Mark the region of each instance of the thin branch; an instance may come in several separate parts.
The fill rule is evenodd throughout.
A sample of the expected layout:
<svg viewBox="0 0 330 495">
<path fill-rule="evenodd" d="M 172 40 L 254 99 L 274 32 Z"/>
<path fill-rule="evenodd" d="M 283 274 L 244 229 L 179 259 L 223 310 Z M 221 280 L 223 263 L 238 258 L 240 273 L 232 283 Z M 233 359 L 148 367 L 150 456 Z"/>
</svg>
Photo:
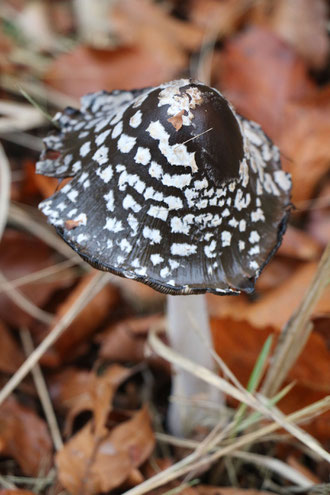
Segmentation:
<svg viewBox="0 0 330 495">
<path fill-rule="evenodd" d="M 33 368 L 47 350 L 51 347 L 79 313 L 97 293 L 99 291 L 105 286 L 108 281 L 108 274 L 103 272 L 96 272 L 95 275 L 84 289 L 76 300 L 73 306 L 65 313 L 52 330 L 21 366 L 0 391 L 0 406 Z"/>
<path fill-rule="evenodd" d="M 63 443 L 61 435 L 54 410 L 48 393 L 47 386 L 40 367 L 37 363 L 31 371 L 34 381 L 47 421 L 55 449 L 58 451 L 63 447 Z M 28 329 L 21 328 L 20 335 L 23 347 L 26 355 L 29 356 L 33 353 L 34 347 L 31 335 Z"/>
<path fill-rule="evenodd" d="M 312 330 L 312 326 L 310 320 L 312 313 L 317 303 L 325 288 L 330 281 L 330 242 L 324 252 L 313 280 L 299 307 L 294 313 L 284 328 L 280 337 L 272 359 L 271 365 L 266 376 L 262 389 L 262 393 L 267 396 L 271 396 L 275 394 L 285 379 L 288 373 L 296 361 L 302 350 Z"/>
</svg>

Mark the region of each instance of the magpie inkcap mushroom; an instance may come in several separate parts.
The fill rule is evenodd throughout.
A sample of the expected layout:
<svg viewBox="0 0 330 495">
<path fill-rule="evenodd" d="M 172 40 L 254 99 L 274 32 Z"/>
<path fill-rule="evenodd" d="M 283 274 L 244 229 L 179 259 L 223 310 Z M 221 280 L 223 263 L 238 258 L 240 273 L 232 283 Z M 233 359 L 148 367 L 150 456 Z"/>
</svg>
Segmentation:
<svg viewBox="0 0 330 495">
<path fill-rule="evenodd" d="M 55 117 L 60 129 L 44 139 L 45 149 L 37 166 L 38 173 L 57 178 L 72 177 L 71 181 L 40 204 L 40 208 L 65 241 L 83 258 L 97 268 L 146 283 L 155 289 L 170 294 L 195 294 L 207 292 L 218 294 L 232 294 L 252 291 L 256 279 L 280 244 L 289 215 L 291 183 L 290 176 L 281 169 L 279 152 L 257 124 L 239 116 L 218 90 L 193 80 L 181 79 L 150 88 L 130 91 L 100 92 L 83 96 L 80 110 L 68 108 Z"/>
</svg>

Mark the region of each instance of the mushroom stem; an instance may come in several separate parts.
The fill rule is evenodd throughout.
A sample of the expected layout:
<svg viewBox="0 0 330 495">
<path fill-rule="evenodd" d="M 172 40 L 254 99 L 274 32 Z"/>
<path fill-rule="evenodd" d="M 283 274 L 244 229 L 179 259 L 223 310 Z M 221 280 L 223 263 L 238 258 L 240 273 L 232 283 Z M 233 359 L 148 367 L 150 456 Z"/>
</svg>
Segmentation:
<svg viewBox="0 0 330 495">
<path fill-rule="evenodd" d="M 167 331 L 170 344 L 173 349 L 187 358 L 211 370 L 215 370 L 215 364 L 209 349 L 213 345 L 208 316 L 205 295 L 175 296 L 168 295 L 167 300 Z M 212 402 L 221 406 L 223 402 L 223 397 L 220 391 L 211 386 L 201 379 L 175 366 L 173 371 L 172 394 L 174 401 L 170 403 L 168 414 L 168 426 L 171 433 L 180 436 L 188 435 L 197 425 L 209 425 L 216 410 L 205 407 L 205 401 Z M 199 403 L 198 399 L 203 400 L 203 404 Z"/>
</svg>

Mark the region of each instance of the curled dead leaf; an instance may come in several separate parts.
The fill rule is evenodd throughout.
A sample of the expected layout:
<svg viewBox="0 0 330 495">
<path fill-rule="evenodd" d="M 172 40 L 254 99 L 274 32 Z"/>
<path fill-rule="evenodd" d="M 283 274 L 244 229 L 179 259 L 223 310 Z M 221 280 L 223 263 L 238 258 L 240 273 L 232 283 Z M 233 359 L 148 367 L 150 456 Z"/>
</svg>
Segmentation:
<svg viewBox="0 0 330 495">
<path fill-rule="evenodd" d="M 134 469 L 140 466 L 150 455 L 154 447 L 154 435 L 150 423 L 149 411 L 144 407 L 129 420 L 121 424 L 110 431 L 104 427 L 97 437 L 90 422 L 64 445 L 61 451 L 57 453 L 56 460 L 60 481 L 64 487 L 74 495 L 82 494 L 91 495 L 102 492 L 107 492 L 123 483 Z"/>
</svg>

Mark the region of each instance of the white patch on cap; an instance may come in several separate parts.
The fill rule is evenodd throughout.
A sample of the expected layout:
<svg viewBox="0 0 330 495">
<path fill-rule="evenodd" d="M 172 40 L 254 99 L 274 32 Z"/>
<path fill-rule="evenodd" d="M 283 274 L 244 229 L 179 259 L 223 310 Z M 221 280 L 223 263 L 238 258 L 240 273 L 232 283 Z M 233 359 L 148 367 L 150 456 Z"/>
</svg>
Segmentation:
<svg viewBox="0 0 330 495">
<path fill-rule="evenodd" d="M 163 200 L 168 206 L 170 211 L 171 210 L 175 210 L 183 208 L 183 204 L 181 199 L 177 197 L 173 196 L 168 196 L 163 198 Z"/>
<path fill-rule="evenodd" d="M 198 169 L 195 159 L 195 152 L 188 152 L 187 148 L 184 144 L 180 144 L 170 145 L 169 142 L 170 135 L 166 131 L 162 124 L 158 121 L 154 121 L 148 126 L 147 131 L 153 139 L 159 141 L 159 148 L 161 152 L 167 160 L 171 165 L 176 165 L 180 166 L 191 167 L 192 172 L 196 172 Z"/>
<path fill-rule="evenodd" d="M 191 181 L 192 177 L 190 174 L 175 174 L 173 175 L 165 174 L 162 179 L 163 186 L 164 185 L 170 187 L 175 187 L 179 189 L 181 189 L 189 185 Z"/>
<path fill-rule="evenodd" d="M 113 129 L 112 134 L 112 138 L 116 138 L 122 133 L 123 125 L 122 121 L 121 121 L 117 123 Z"/>
<path fill-rule="evenodd" d="M 185 256 L 189 256 L 196 253 L 197 249 L 197 246 L 195 245 L 184 243 L 173 243 L 171 246 L 170 250 L 172 255 Z"/>
<path fill-rule="evenodd" d="M 249 170 L 248 165 L 245 158 L 242 161 L 241 160 L 239 172 L 242 186 L 245 187 L 248 185 L 249 181 Z"/>
<path fill-rule="evenodd" d="M 168 115 L 174 116 L 183 110 L 182 120 L 183 126 L 191 125 L 191 121 L 194 117 L 194 115 L 191 111 L 191 109 L 195 109 L 197 105 L 201 105 L 204 101 L 200 90 L 196 87 L 189 87 L 181 92 L 180 91 L 182 85 L 182 81 L 176 81 L 174 85 L 165 87 L 159 94 L 158 98 L 159 100 L 158 106 L 168 105 L 167 112 Z"/>
<path fill-rule="evenodd" d="M 83 172 L 79 178 L 78 181 L 79 183 L 83 183 L 88 177 L 88 173 L 87 172 Z"/>
<path fill-rule="evenodd" d="M 221 234 L 222 246 L 225 247 L 230 246 L 231 242 L 231 240 L 232 234 L 228 231 L 223 231 Z"/>
<path fill-rule="evenodd" d="M 82 233 L 78 235 L 76 240 L 78 240 L 76 241 L 80 244 L 85 241 L 89 239 L 87 238 L 90 237 L 86 234 L 82 234 Z"/>
<path fill-rule="evenodd" d="M 73 220 L 79 223 L 79 226 L 86 226 L 87 222 L 87 217 L 85 213 L 81 213 Z"/>
<path fill-rule="evenodd" d="M 72 189 L 67 195 L 68 198 L 73 202 L 75 202 L 78 195 L 79 194 L 77 190 Z"/>
<path fill-rule="evenodd" d="M 160 243 L 162 239 L 162 237 L 159 230 L 157 229 L 152 229 L 147 226 L 145 226 L 142 233 L 143 233 L 143 235 L 146 239 L 150 239 L 151 243 L 151 244 Z"/>
<path fill-rule="evenodd" d="M 239 224 L 239 223 L 235 218 L 231 218 L 229 222 L 227 223 L 234 228 L 236 228 Z"/>
<path fill-rule="evenodd" d="M 208 187 L 208 182 L 206 178 L 201 179 L 203 180 L 197 180 L 194 182 L 194 186 L 196 190 L 199 190 L 204 189 Z"/>
<path fill-rule="evenodd" d="M 154 178 L 159 179 L 161 178 L 163 174 L 163 170 L 161 166 L 157 163 L 154 161 L 152 161 L 149 167 L 149 172 L 150 176 Z"/>
<path fill-rule="evenodd" d="M 274 172 L 274 177 L 276 182 L 281 188 L 281 189 L 285 191 L 289 191 L 291 187 L 291 180 L 289 174 L 288 174 L 282 170 L 278 170 Z"/>
<path fill-rule="evenodd" d="M 132 209 L 135 213 L 139 212 L 142 208 L 142 206 L 137 203 L 133 197 L 129 194 L 127 194 L 124 199 L 122 204 L 124 209 Z"/>
<path fill-rule="evenodd" d="M 159 206 L 151 205 L 148 210 L 147 214 L 155 218 L 160 219 L 164 221 L 166 221 L 168 216 L 168 209 L 164 207 Z"/>
<path fill-rule="evenodd" d="M 123 153 L 127 153 L 131 151 L 134 146 L 136 142 L 136 137 L 132 137 L 125 134 L 122 134 L 119 139 L 117 143 L 117 148 Z"/>
<path fill-rule="evenodd" d="M 67 215 L 68 215 L 68 217 L 72 218 L 77 212 L 78 211 L 77 208 L 73 208 L 73 209 L 69 211 Z"/>
<path fill-rule="evenodd" d="M 169 260 L 169 264 L 171 268 L 171 270 L 173 270 L 177 269 L 180 265 L 177 261 L 170 259 Z"/>
<path fill-rule="evenodd" d="M 128 224 L 132 231 L 132 234 L 131 234 L 133 237 L 137 235 L 137 234 L 139 223 L 137 219 L 134 215 L 130 213 L 128 216 L 127 221 Z"/>
<path fill-rule="evenodd" d="M 139 110 L 131 117 L 129 122 L 131 127 L 136 128 L 141 124 L 142 120 L 142 114 L 141 110 Z"/>
<path fill-rule="evenodd" d="M 97 146 L 99 146 L 103 144 L 106 138 L 110 133 L 111 131 L 111 129 L 107 129 L 109 130 L 106 130 L 102 133 L 96 137 L 95 142 Z"/>
<path fill-rule="evenodd" d="M 238 189 L 235 198 L 234 205 L 237 210 L 240 211 L 245 208 L 250 204 L 251 198 L 250 194 L 248 193 L 245 194 L 245 197 L 243 191 L 240 189 Z"/>
<path fill-rule="evenodd" d="M 119 232 L 125 229 L 123 227 L 121 221 L 114 217 L 110 217 L 109 219 L 108 217 L 105 225 L 103 228 L 115 233 Z"/>
<path fill-rule="evenodd" d="M 208 258 L 212 258 L 216 257 L 216 252 L 214 252 L 216 247 L 216 241 L 214 240 L 212 240 L 210 244 L 210 245 L 204 247 L 204 251 L 205 253 Z"/>
<path fill-rule="evenodd" d="M 252 143 L 257 146 L 261 146 L 263 143 L 263 141 L 258 133 L 253 130 L 245 120 L 244 122 L 244 131 L 245 135 L 249 140 Z"/>
<path fill-rule="evenodd" d="M 132 249 L 132 245 L 126 240 L 128 239 L 122 239 L 119 244 L 120 249 L 126 253 L 128 254 L 130 253 Z"/>
<path fill-rule="evenodd" d="M 72 165 L 72 170 L 75 174 L 76 173 L 81 169 L 81 162 L 80 160 L 76 162 Z"/>
<path fill-rule="evenodd" d="M 134 158 L 135 162 L 143 165 L 147 165 L 150 161 L 151 160 L 151 156 L 150 152 L 148 148 L 140 147 L 138 147 L 137 151 Z"/>
<path fill-rule="evenodd" d="M 260 240 L 260 236 L 258 232 L 256 231 L 251 231 L 249 238 L 249 242 L 253 244 L 254 243 L 258 242 Z"/>
<path fill-rule="evenodd" d="M 242 251 L 245 249 L 245 242 L 241 240 L 240 239 L 238 244 L 239 246 L 239 250 Z"/>
<path fill-rule="evenodd" d="M 180 233 L 188 235 L 190 230 L 193 219 L 193 215 L 186 215 L 185 217 L 181 218 L 177 216 L 176 216 L 171 219 L 171 233 Z"/>
<path fill-rule="evenodd" d="M 111 189 L 108 193 L 103 196 L 106 201 L 106 206 L 107 210 L 112 211 L 114 211 L 114 195 L 112 190 Z"/>
<path fill-rule="evenodd" d="M 113 169 L 111 165 L 110 165 L 104 169 L 103 170 L 99 169 L 96 170 L 96 174 L 106 183 L 109 183 L 113 176 Z"/>
<path fill-rule="evenodd" d="M 222 216 L 225 217 L 226 217 L 230 215 L 230 212 L 228 208 L 227 207 L 224 211 L 223 209 Z"/>
<path fill-rule="evenodd" d="M 57 205 L 57 209 L 61 210 L 59 211 L 64 211 L 66 207 L 67 206 L 65 202 L 62 202 Z"/>
<path fill-rule="evenodd" d="M 255 261 L 251 261 L 249 264 L 250 268 L 254 269 L 252 270 L 257 270 L 259 267 L 258 263 Z"/>
<path fill-rule="evenodd" d="M 259 245 L 256 245 L 249 249 L 248 253 L 252 256 L 253 255 L 259 254 L 260 252 L 260 250 Z"/>
<path fill-rule="evenodd" d="M 104 145 L 96 151 L 93 156 L 93 160 L 94 160 L 100 165 L 102 165 L 108 162 L 108 156 L 109 148 Z"/>
<path fill-rule="evenodd" d="M 240 232 L 244 232 L 246 229 L 246 222 L 243 218 L 241 221 L 240 219 L 239 226 L 239 230 Z"/>
<path fill-rule="evenodd" d="M 270 174 L 269 173 L 265 173 L 263 185 L 267 193 L 277 196 L 281 195 L 279 190 L 275 184 Z"/>
<path fill-rule="evenodd" d="M 261 221 L 265 221 L 265 217 L 262 209 L 261 208 L 257 208 L 257 210 L 251 212 L 250 216 L 253 223 L 254 222 Z"/>
<path fill-rule="evenodd" d="M 163 278 L 165 278 L 170 272 L 169 268 L 167 267 L 163 268 L 160 272 L 160 276 Z"/>
<path fill-rule="evenodd" d="M 153 265 L 155 266 L 163 262 L 164 260 L 164 258 L 159 255 L 161 254 L 152 254 L 150 257 L 150 259 Z"/>
<path fill-rule="evenodd" d="M 86 142 L 81 146 L 80 151 L 80 155 L 85 158 L 90 151 L 91 147 L 91 143 L 90 142 Z"/>
</svg>

